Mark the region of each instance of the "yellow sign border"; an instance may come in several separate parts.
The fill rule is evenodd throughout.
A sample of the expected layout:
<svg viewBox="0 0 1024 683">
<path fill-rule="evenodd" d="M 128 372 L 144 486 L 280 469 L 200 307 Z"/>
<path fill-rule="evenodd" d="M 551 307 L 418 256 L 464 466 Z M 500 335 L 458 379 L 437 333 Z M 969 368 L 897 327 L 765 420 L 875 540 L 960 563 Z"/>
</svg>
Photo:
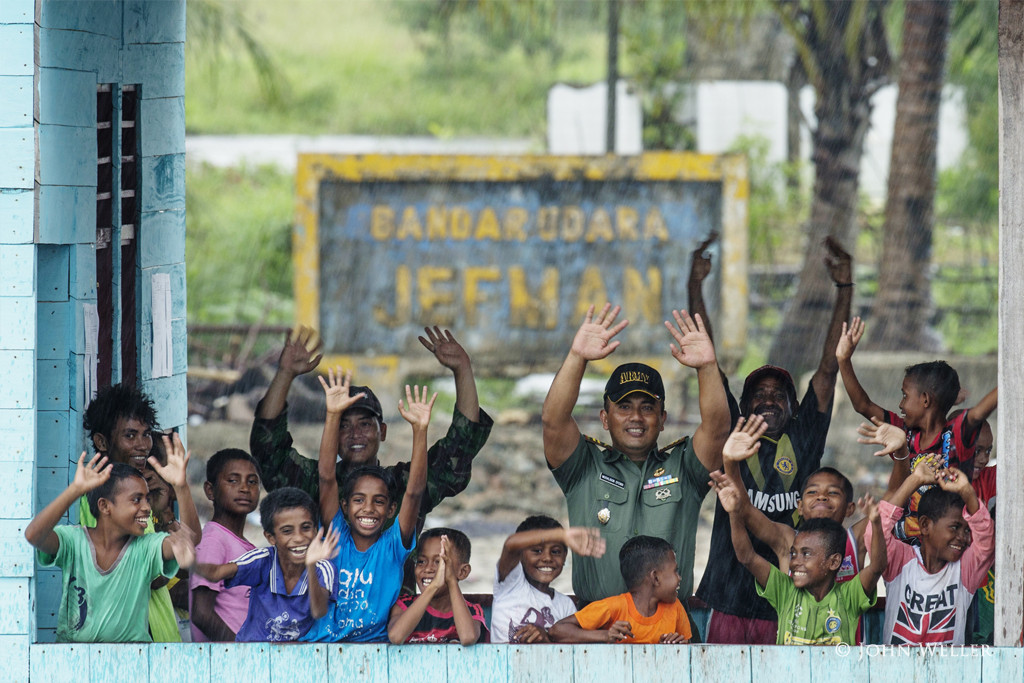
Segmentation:
<svg viewBox="0 0 1024 683">
<path fill-rule="evenodd" d="M 722 186 L 721 283 L 723 293 L 720 332 L 716 335 L 719 354 L 725 361 L 742 358 L 746 345 L 746 323 L 748 310 L 747 241 L 749 187 L 746 159 L 739 155 L 713 155 L 682 152 L 650 152 L 635 156 L 577 156 L 365 155 L 299 154 L 296 175 L 296 224 L 293 235 L 294 286 L 296 323 L 319 329 L 319 280 L 318 189 L 325 179 L 353 182 L 449 179 L 453 181 L 504 182 L 547 178 L 555 180 L 625 180 L 720 182 Z M 343 357 L 325 358 L 324 367 Z"/>
</svg>

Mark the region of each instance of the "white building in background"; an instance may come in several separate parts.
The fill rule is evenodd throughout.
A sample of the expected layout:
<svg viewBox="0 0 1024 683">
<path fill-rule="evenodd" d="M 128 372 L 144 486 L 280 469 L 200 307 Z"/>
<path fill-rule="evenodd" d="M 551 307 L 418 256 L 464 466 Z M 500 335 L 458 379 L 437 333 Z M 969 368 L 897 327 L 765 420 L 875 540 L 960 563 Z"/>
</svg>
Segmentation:
<svg viewBox="0 0 1024 683">
<path fill-rule="evenodd" d="M 786 160 L 787 138 L 787 93 L 784 84 L 772 81 L 707 81 L 685 86 L 690 93 L 679 117 L 695 126 L 698 152 L 720 154 L 732 148 L 739 136 L 760 136 L 769 140 L 769 160 L 779 162 Z M 548 152 L 554 154 L 603 154 L 605 149 L 606 84 L 601 83 L 585 88 L 575 88 L 561 84 L 551 87 L 548 98 Z M 862 194 L 881 205 L 885 201 L 898 87 L 892 85 L 881 89 L 873 98 L 871 122 L 861 163 L 860 185 Z M 966 113 L 962 90 L 947 85 L 940 110 L 938 164 L 940 170 L 955 165 L 967 146 Z M 636 154 L 642 151 L 642 115 L 639 97 L 620 80 L 617 103 L 616 153 Z M 806 86 L 801 93 L 801 107 L 805 120 L 814 125 L 814 89 Z M 805 161 L 810 161 L 811 141 L 808 126 L 802 126 L 801 150 Z"/>
<path fill-rule="evenodd" d="M 599 83 L 588 87 L 575 87 L 563 84 L 556 84 L 548 91 L 547 110 L 547 153 L 559 155 L 600 155 L 606 153 L 607 83 Z M 643 150 L 642 134 L 643 120 L 641 103 L 638 95 L 625 80 L 619 80 L 616 90 L 616 122 L 615 153 L 622 155 L 640 154 Z"/>
</svg>

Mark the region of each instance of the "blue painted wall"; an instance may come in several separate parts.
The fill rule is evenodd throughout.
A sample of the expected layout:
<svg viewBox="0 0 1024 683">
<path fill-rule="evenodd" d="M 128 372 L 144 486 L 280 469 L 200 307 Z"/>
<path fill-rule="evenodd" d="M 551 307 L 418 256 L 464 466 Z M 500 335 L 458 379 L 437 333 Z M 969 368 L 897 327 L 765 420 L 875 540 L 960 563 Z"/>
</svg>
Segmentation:
<svg viewBox="0 0 1024 683">
<path fill-rule="evenodd" d="M 68 671 L 92 671 L 92 679 L 110 683 L 117 681 L 271 681 L 399 683 L 420 679 L 435 683 L 492 682 L 583 683 L 612 682 L 707 681 L 715 683 L 777 681 L 838 681 L 849 683 L 876 681 L 953 681 L 1005 683 L 1022 681 L 1022 652 L 1020 648 L 952 649 L 932 653 L 917 649 L 884 650 L 877 646 L 843 649 L 828 647 L 808 648 L 791 646 L 543 645 L 523 646 L 489 645 L 473 646 L 298 644 L 253 644 L 51 645 L 31 646 L 31 681 L 69 681 Z"/>
<path fill-rule="evenodd" d="M 5 661 L 0 678 L 28 680 L 29 646 L 35 625 L 31 597 L 34 562 L 23 536 L 24 527 L 33 512 L 35 493 L 35 447 L 39 404 L 37 398 L 36 311 L 39 291 L 36 267 L 37 248 L 34 238 L 35 132 L 34 121 L 34 9 L 33 0 L 5 0 L 0 3 L 0 479 L 3 483 L 4 505 L 0 505 L 0 656 Z"/>
<path fill-rule="evenodd" d="M 0 658 L 0 680 L 29 680 L 29 643 L 52 639 L 60 587 L 58 573 L 34 568 L 33 557 L 23 537 L 24 524 L 70 482 L 78 454 L 86 447 L 80 418 L 85 405 L 84 304 L 96 302 L 95 244 L 96 224 L 96 84 L 137 85 L 140 96 L 137 121 L 141 149 L 140 168 L 137 284 L 139 376 L 145 390 L 156 400 L 161 427 L 183 427 L 186 419 L 186 368 L 184 253 L 184 0 L 3 0 L 0 4 L 0 418 L 0 481 L 4 482 L 0 521 Z M 172 376 L 152 379 L 151 276 L 159 272 L 171 273 L 174 365 Z M 60 661 L 65 672 L 74 671 L 72 657 Z M 113 380 L 119 380 L 119 368 L 115 362 Z"/>
</svg>

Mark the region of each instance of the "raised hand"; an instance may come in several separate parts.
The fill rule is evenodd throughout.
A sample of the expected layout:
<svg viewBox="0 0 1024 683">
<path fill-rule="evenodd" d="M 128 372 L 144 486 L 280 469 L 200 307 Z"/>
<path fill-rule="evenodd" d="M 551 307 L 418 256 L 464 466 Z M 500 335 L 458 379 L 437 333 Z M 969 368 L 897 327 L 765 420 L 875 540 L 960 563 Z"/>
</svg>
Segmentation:
<svg viewBox="0 0 1024 683">
<path fill-rule="evenodd" d="M 172 435 L 163 434 L 162 439 L 167 461 L 167 465 L 161 465 L 158 459 L 153 456 L 148 457 L 148 463 L 171 487 L 180 487 L 187 486 L 187 466 L 190 459 L 190 454 L 186 452 L 178 433 L 174 431 Z"/>
<path fill-rule="evenodd" d="M 831 236 L 825 238 L 824 245 L 827 253 L 824 259 L 825 264 L 828 269 L 833 282 L 837 284 L 848 284 L 852 282 L 852 260 L 850 255 L 836 239 Z"/>
<path fill-rule="evenodd" d="M 907 448 L 907 436 L 904 430 L 891 424 L 882 421 L 876 417 L 871 417 L 871 424 L 863 423 L 858 427 L 857 431 L 860 436 L 857 440 L 858 443 L 879 445 L 883 447 L 872 455 L 876 456 L 882 456 L 895 454 Z"/>
<path fill-rule="evenodd" d="M 326 396 L 326 408 L 328 413 L 337 415 L 342 413 L 359 400 L 365 396 L 365 391 L 350 397 L 351 371 L 343 371 L 341 367 L 336 368 L 328 368 L 328 377 L 326 381 L 322 375 L 318 377 Z"/>
<path fill-rule="evenodd" d="M 934 455 L 926 455 L 917 460 L 910 475 L 910 479 L 912 479 L 917 487 L 935 484 L 939 476 L 940 467 Z"/>
<path fill-rule="evenodd" d="M 618 621 L 614 622 L 608 631 L 609 642 L 617 642 L 633 636 L 630 622 L 623 620 Z"/>
<path fill-rule="evenodd" d="M 600 530 L 596 528 L 574 527 L 570 527 L 566 530 L 565 537 L 567 547 L 574 553 L 581 556 L 602 557 L 606 550 L 606 543 L 605 539 L 601 537 Z"/>
<path fill-rule="evenodd" d="M 573 340 L 571 350 L 583 359 L 588 361 L 601 359 L 607 357 L 619 346 L 620 341 L 610 341 L 629 324 L 627 319 L 617 324 L 613 324 L 621 309 L 616 305 L 613 309 L 611 303 L 607 303 L 595 317 L 594 312 L 594 306 L 589 306 L 584 322 L 578 330 Z"/>
<path fill-rule="evenodd" d="M 723 446 L 723 459 L 735 462 L 743 461 L 756 454 L 760 446 L 760 439 L 767 430 L 767 425 L 762 417 L 758 415 L 753 415 L 748 418 L 740 417 L 734 429 Z"/>
<path fill-rule="evenodd" d="M 712 232 L 707 239 L 702 242 L 692 253 L 691 264 L 691 268 L 689 278 L 691 282 L 702 282 L 709 275 L 712 268 L 712 262 L 710 254 L 707 251 L 708 247 L 716 241 L 719 236 L 717 232 Z"/>
<path fill-rule="evenodd" d="M 709 485 L 713 487 L 724 510 L 728 513 L 732 513 L 736 512 L 740 509 L 741 501 L 741 496 L 732 478 L 719 471 L 714 471 L 709 473 L 712 480 Z"/>
<path fill-rule="evenodd" d="M 939 469 L 936 476 L 936 483 L 944 490 L 959 493 L 963 499 L 963 492 L 972 488 L 970 480 L 958 469 L 954 467 Z"/>
<path fill-rule="evenodd" d="M 675 321 L 675 325 L 667 321 L 663 322 L 677 343 L 669 345 L 672 355 L 682 365 L 693 368 L 700 368 L 717 362 L 713 344 L 699 315 L 693 318 L 685 311 L 672 310 L 672 314 Z"/>
<path fill-rule="evenodd" d="M 857 501 L 857 507 L 867 518 L 870 523 L 872 523 L 879 519 L 878 501 L 875 500 L 873 496 L 869 494 L 866 494 Z"/>
<path fill-rule="evenodd" d="M 462 346 L 455 338 L 450 331 L 446 329 L 442 332 L 438 326 L 424 328 L 427 338 L 420 336 L 418 338 L 422 345 L 429 351 L 434 354 L 439 363 L 453 371 L 457 369 L 469 366 L 471 362 L 468 354 Z"/>
<path fill-rule="evenodd" d="M 304 374 L 309 372 L 316 368 L 322 358 L 321 350 L 323 345 L 323 341 L 315 330 L 304 326 L 300 326 L 286 335 L 285 343 L 279 358 L 278 365 L 279 369 L 293 376 Z"/>
<path fill-rule="evenodd" d="M 191 535 L 187 529 L 180 526 L 171 530 L 168 535 L 168 540 L 174 557 L 180 568 L 186 569 L 192 566 L 195 560 L 195 549 Z"/>
<path fill-rule="evenodd" d="M 440 541 L 441 548 L 439 564 L 436 577 L 442 577 L 445 584 L 458 583 L 457 570 L 457 566 L 452 556 L 452 547 L 447 535 L 442 535 Z"/>
<path fill-rule="evenodd" d="M 422 394 L 419 386 L 410 387 L 410 385 L 406 385 L 406 406 L 400 398 L 398 405 L 399 411 L 403 418 L 415 428 L 425 428 L 429 425 L 432 408 L 437 396 L 436 391 L 427 402 L 428 386 L 422 386 Z"/>
<path fill-rule="evenodd" d="M 306 567 L 313 567 L 319 560 L 332 560 L 338 555 L 338 544 L 340 535 L 332 526 L 328 529 L 321 527 L 307 547 L 305 558 Z"/>
<path fill-rule="evenodd" d="M 685 644 L 689 643 L 689 639 L 681 634 L 672 632 L 674 633 L 665 633 L 660 636 L 659 642 L 663 644 Z"/>
<path fill-rule="evenodd" d="M 865 325 L 862 319 L 858 316 L 853 318 L 849 326 L 844 322 L 842 328 L 842 332 L 836 348 L 836 356 L 839 361 L 845 361 L 851 358 L 857 346 L 865 331 Z"/>
<path fill-rule="evenodd" d="M 74 479 L 72 485 L 78 492 L 79 496 L 97 488 L 107 481 L 110 477 L 112 465 L 106 456 L 101 453 L 95 455 L 85 464 L 87 454 L 84 450 L 77 462 Z"/>
</svg>

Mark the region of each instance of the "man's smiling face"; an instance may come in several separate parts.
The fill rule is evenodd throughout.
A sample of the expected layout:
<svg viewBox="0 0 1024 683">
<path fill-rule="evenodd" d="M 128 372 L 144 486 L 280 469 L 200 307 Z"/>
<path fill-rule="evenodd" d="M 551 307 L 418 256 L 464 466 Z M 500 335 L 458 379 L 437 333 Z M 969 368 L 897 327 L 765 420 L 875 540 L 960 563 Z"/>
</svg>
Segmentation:
<svg viewBox="0 0 1024 683">
<path fill-rule="evenodd" d="M 767 426 L 766 435 L 774 438 L 782 434 L 792 417 L 792 408 L 786 386 L 778 377 L 768 376 L 759 381 L 751 394 L 749 402 L 748 415 L 759 415 L 764 419 Z"/>
<path fill-rule="evenodd" d="M 664 428 L 666 415 L 662 402 L 644 393 L 638 391 L 623 397 L 617 404 L 606 400 L 606 409 L 601 411 L 601 419 L 604 427 L 609 433 L 613 447 L 633 460 L 641 460 L 646 458 L 655 446 L 659 435 Z"/>
<path fill-rule="evenodd" d="M 339 455 L 348 466 L 370 465 L 377 464 L 379 445 L 386 437 L 386 425 L 370 412 L 362 409 L 351 409 L 342 414 L 339 438 Z"/>
</svg>

